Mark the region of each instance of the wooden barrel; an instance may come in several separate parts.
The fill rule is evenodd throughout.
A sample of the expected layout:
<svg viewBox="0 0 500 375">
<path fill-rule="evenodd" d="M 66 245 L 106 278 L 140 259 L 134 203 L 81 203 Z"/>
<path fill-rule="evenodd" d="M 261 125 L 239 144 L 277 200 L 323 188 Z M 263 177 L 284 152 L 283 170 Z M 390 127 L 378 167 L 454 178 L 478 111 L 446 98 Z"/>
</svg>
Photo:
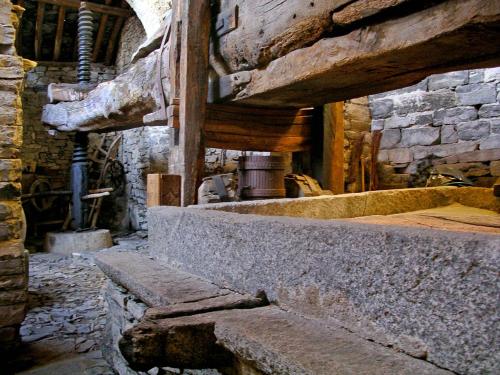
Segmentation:
<svg viewBox="0 0 500 375">
<path fill-rule="evenodd" d="M 268 199 L 277 198 L 284 198 L 286 194 L 284 179 L 286 166 L 285 159 L 280 156 L 244 156 L 239 158 L 238 173 L 239 178 L 238 187 L 240 198 L 244 200 Z"/>
</svg>

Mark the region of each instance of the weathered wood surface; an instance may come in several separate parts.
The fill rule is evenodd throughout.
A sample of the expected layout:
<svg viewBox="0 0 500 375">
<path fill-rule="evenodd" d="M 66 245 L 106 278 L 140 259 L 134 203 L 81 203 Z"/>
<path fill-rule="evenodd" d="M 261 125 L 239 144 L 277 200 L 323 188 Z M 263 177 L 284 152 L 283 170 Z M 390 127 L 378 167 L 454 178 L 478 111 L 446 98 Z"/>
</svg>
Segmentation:
<svg viewBox="0 0 500 375">
<path fill-rule="evenodd" d="M 155 110 L 157 106 L 154 94 L 155 86 L 154 75 L 158 53 L 154 52 L 145 58 L 140 60 L 127 71 L 113 80 L 99 84 L 95 90 L 91 91 L 85 99 L 80 101 L 46 105 L 43 110 L 42 121 L 56 127 L 61 131 L 93 131 L 128 128 L 142 126 L 143 116 Z"/>
<path fill-rule="evenodd" d="M 429 0 L 358 0 L 349 4 L 340 10 L 333 13 L 332 18 L 334 26 L 340 26 L 345 27 L 366 18 L 374 16 L 382 12 L 406 3 L 412 2 L 417 3 L 429 3 Z"/>
<path fill-rule="evenodd" d="M 209 50 L 211 19 L 210 4 L 209 0 L 185 0 L 183 6 L 180 57 L 180 96 L 179 119 L 180 123 L 179 144 L 182 163 L 181 205 L 186 206 L 196 203 L 197 188 L 201 182 L 204 165 L 204 153 L 205 149 L 204 138 L 204 128 L 208 90 Z"/>
<path fill-rule="evenodd" d="M 337 102 L 325 106 L 324 127 L 323 150 L 323 164 L 324 188 L 330 190 L 335 194 L 340 194 L 344 193 L 344 102 Z"/>
<path fill-rule="evenodd" d="M 448 0 L 433 7 L 399 18 L 355 30 L 344 36 L 322 39 L 313 45 L 290 53 L 273 61 L 266 68 L 253 70 L 251 81 L 236 96 L 235 101 L 256 105 L 293 106 L 301 107 L 326 103 L 390 90 L 412 84 L 431 74 L 475 66 L 500 66 L 500 0 Z"/>
<path fill-rule="evenodd" d="M 265 67 L 220 77 L 220 97 L 243 105 L 308 107 L 403 87 L 416 82 L 431 74 L 466 68 L 496 66 L 500 65 L 500 0 L 445 0 L 432 7 L 419 7 L 412 13 L 413 0 L 357 0 L 329 15 L 330 19 L 343 15 L 343 23 L 354 22 L 357 28 L 345 35 L 324 38 L 309 46 L 298 49 L 272 61 Z M 142 96 L 127 96 L 125 91 L 121 92 L 100 87 L 92 95 L 93 104 L 87 99 L 69 108 L 66 103 L 47 108 L 43 119 L 62 130 L 100 130 L 142 126 L 142 115 L 159 109 L 152 97 L 156 74 L 152 66 L 145 66 L 144 60 L 152 61 L 148 58 L 137 62 L 136 67 L 147 71 L 136 84 L 132 81 L 139 77 L 129 76 L 128 80 L 117 85 L 144 86 Z M 240 26 L 235 30 L 223 36 L 216 50 L 224 50 L 233 36 L 241 34 L 245 23 L 240 21 Z M 371 17 L 374 11 L 378 12 L 375 18 L 370 18 L 370 26 L 361 26 L 363 17 Z M 323 2 L 315 2 L 312 12 L 320 8 L 327 9 Z M 304 3 L 288 1 L 299 9 L 303 9 Z M 162 68 L 168 70 L 169 59 L 165 57 Z M 247 5 L 241 4 L 240 15 L 244 16 Z M 170 88 L 167 81 L 165 92 L 168 100 Z M 358 8 L 362 4 L 368 4 L 371 10 Z M 107 110 L 106 102 L 112 103 L 112 111 Z M 117 96 L 116 100 L 107 97 L 110 93 Z M 235 59 L 242 54 L 235 50 Z M 265 8 L 254 7 L 256 12 Z M 257 36 L 250 35 L 244 37 L 251 39 Z M 408 15 L 397 18 L 399 13 Z M 385 13 L 387 9 L 398 10 Z"/>
<path fill-rule="evenodd" d="M 85 99 L 90 91 L 92 91 L 98 85 L 94 84 L 89 84 L 83 86 L 79 84 L 57 83 L 52 83 L 48 85 L 47 92 L 48 98 L 50 103 L 59 102 L 64 101 L 62 102 L 79 101 Z"/>
<path fill-rule="evenodd" d="M 264 66 L 275 58 L 282 56 L 291 51 L 308 45 L 318 40 L 327 32 L 331 31 L 333 23 L 331 16 L 333 11 L 350 2 L 352 0 L 317 0 L 313 1 L 293 0 L 258 0 L 254 1 L 236 0 L 228 0 L 224 2 L 223 11 L 229 12 L 237 5 L 239 9 L 239 21 L 236 29 L 220 38 L 219 50 L 226 63 L 232 71 L 250 70 L 259 66 Z"/>
<path fill-rule="evenodd" d="M 208 104 L 206 113 L 205 130 L 205 139 L 206 147 L 210 147 L 248 151 L 296 152 L 308 150 L 311 144 L 311 128 L 313 124 L 313 111 L 309 109 L 282 109 L 234 106 L 217 104 Z M 167 108 L 168 124 L 179 129 L 179 105 L 172 105 Z"/>
</svg>

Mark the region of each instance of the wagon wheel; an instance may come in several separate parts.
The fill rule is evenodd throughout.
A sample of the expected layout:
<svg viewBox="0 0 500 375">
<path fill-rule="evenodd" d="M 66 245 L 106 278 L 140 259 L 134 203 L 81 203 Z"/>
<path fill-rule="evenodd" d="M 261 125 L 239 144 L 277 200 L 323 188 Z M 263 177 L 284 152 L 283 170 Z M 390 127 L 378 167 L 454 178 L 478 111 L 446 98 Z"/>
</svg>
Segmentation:
<svg viewBox="0 0 500 375">
<path fill-rule="evenodd" d="M 30 201 L 33 206 L 38 212 L 42 212 L 47 210 L 51 208 L 56 198 L 55 196 L 41 196 L 36 197 L 31 197 Z M 30 194 L 34 194 L 38 193 L 51 191 L 52 189 L 48 181 L 38 179 L 34 181 L 30 187 Z"/>
<path fill-rule="evenodd" d="M 106 165 L 104 177 L 104 186 L 113 188 L 113 192 L 118 195 L 122 195 L 124 190 L 125 173 L 124 168 L 120 161 L 116 160 L 109 160 Z"/>
</svg>

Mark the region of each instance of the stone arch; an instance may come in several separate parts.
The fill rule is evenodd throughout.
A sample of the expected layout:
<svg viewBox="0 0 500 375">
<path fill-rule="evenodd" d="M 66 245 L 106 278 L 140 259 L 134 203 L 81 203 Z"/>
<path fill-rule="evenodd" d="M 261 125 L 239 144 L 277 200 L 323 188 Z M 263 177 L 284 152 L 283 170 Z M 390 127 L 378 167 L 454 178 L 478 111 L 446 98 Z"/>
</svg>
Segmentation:
<svg viewBox="0 0 500 375">
<path fill-rule="evenodd" d="M 134 11 L 141 22 L 148 38 L 152 37 L 153 35 L 160 26 L 165 14 L 167 10 L 171 8 L 171 1 L 165 0 L 126 0 L 127 2 Z"/>
</svg>

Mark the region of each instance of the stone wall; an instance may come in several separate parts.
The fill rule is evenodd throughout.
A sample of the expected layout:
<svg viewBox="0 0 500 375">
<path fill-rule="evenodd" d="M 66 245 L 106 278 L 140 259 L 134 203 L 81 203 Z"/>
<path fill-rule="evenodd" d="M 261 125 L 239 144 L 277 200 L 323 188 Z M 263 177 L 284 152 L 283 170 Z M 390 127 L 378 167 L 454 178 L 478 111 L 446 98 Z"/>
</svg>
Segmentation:
<svg viewBox="0 0 500 375">
<path fill-rule="evenodd" d="M 382 130 L 383 134 L 379 156 L 379 161 L 387 164 L 382 169 L 381 181 L 388 187 L 424 186 L 430 166 L 443 165 L 461 170 L 479 186 L 489 186 L 500 173 L 500 121 L 500 68 L 461 71 L 431 76 L 411 87 L 371 96 L 370 103 L 372 118 L 372 130 Z"/>
<path fill-rule="evenodd" d="M 145 31 L 138 17 L 134 16 L 127 19 L 124 24 L 121 34 L 118 49 L 115 66 L 118 74 L 120 74 L 128 68 L 133 55 L 141 44 L 145 41 L 146 36 Z"/>
<path fill-rule="evenodd" d="M 70 170 L 73 148 L 74 133 L 58 132 L 42 124 L 41 117 L 43 106 L 48 103 L 47 88 L 49 83 L 77 83 L 77 67 L 75 63 L 42 63 L 26 74 L 25 89 L 22 96 L 23 106 L 23 144 L 21 150 L 21 157 L 23 161 L 23 173 L 22 180 L 23 192 L 28 193 L 35 180 L 45 181 L 49 183 L 52 189 L 57 190 L 69 189 L 70 179 Z M 33 223 L 41 221 L 63 220 L 68 206 L 67 202 L 63 196 L 54 201 L 50 210 L 39 212 L 32 204 L 26 204 L 25 209 L 30 236 L 34 231 Z M 115 75 L 115 69 L 101 64 L 92 64 L 91 81 L 97 83 L 113 79 Z M 45 230 L 57 228 L 57 225 L 40 228 Z"/>
<path fill-rule="evenodd" d="M 27 298 L 27 267 L 28 261 L 27 254 L 24 249 L 22 237 L 22 208 L 20 199 L 21 189 L 21 167 L 20 150 L 22 142 L 23 125 L 21 96 L 24 73 L 24 63 L 22 58 L 17 55 L 14 47 L 16 16 L 12 10 L 22 13 L 18 7 L 13 7 L 9 0 L 0 0 L 0 357 L 5 355 L 15 348 L 19 341 L 19 327 L 24 318 Z"/>
</svg>

